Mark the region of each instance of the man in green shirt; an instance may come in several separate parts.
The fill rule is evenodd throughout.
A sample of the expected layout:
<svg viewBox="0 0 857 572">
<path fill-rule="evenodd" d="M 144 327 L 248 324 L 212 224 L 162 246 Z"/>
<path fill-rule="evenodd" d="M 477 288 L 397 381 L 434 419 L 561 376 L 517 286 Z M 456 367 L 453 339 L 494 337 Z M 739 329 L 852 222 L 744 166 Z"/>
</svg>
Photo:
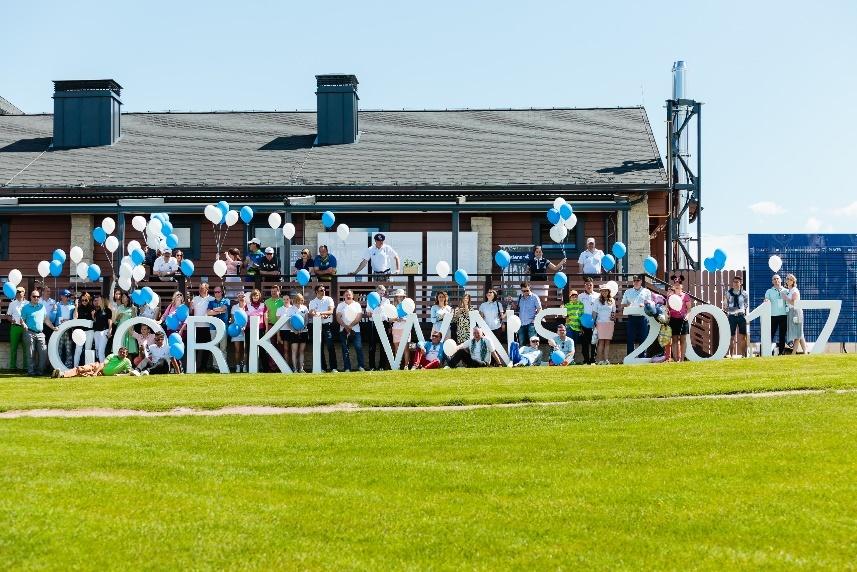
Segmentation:
<svg viewBox="0 0 857 572">
<path fill-rule="evenodd" d="M 103 363 L 97 361 L 91 364 L 87 364 L 64 371 L 54 370 L 52 377 L 57 378 L 85 377 L 104 376 L 135 375 L 140 375 L 140 373 L 133 369 L 131 361 L 128 357 L 128 352 L 127 348 L 123 347 L 119 349 L 118 354 L 109 354 Z"/>
<path fill-rule="evenodd" d="M 572 289 L 569 294 L 569 298 L 567 302 L 564 306 L 567 312 L 566 323 L 568 337 L 573 340 L 575 349 L 578 346 L 582 335 L 580 317 L 584 312 L 584 304 L 578 298 L 578 292 Z"/>
</svg>

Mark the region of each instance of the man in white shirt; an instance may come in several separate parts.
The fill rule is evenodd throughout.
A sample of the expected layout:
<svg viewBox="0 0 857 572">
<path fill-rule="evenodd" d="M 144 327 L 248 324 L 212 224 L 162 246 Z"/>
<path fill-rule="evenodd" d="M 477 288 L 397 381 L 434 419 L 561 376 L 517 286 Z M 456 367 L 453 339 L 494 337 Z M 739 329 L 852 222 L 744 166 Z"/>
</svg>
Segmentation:
<svg viewBox="0 0 857 572">
<path fill-rule="evenodd" d="M 581 344 L 584 364 L 591 364 L 595 363 L 596 355 L 596 348 L 592 341 L 594 327 L 586 327 L 581 322 Z M 584 291 L 577 297 L 584 307 L 581 316 L 587 315 L 591 316 L 593 312 L 596 300 L 598 300 L 599 294 L 593 290 L 593 282 L 591 277 L 586 277 L 584 281 Z"/>
<path fill-rule="evenodd" d="M 55 307 L 54 313 L 51 319 L 55 326 L 58 327 L 64 322 L 73 318 L 75 309 L 73 301 L 70 300 L 71 293 L 68 289 L 64 289 L 59 292 L 59 300 Z M 67 331 L 62 336 L 59 342 L 58 347 L 60 358 L 67 368 L 71 368 L 74 352 L 74 345 L 71 336 L 71 332 Z"/>
<path fill-rule="evenodd" d="M 387 290 L 383 284 L 378 284 L 375 289 L 380 298 L 380 302 L 376 309 L 374 310 L 367 305 L 364 315 L 367 319 L 367 331 L 365 332 L 368 339 L 369 365 L 370 371 L 377 369 L 385 369 L 381 366 L 386 360 L 386 355 L 382 348 L 380 351 L 380 356 L 377 362 L 378 367 L 376 369 L 376 352 L 381 345 L 379 335 L 372 319 L 374 312 L 383 312 L 382 307 L 386 304 L 390 303 L 386 296 Z M 383 324 L 389 337 L 390 331 L 390 323 L 384 320 Z"/>
<path fill-rule="evenodd" d="M 643 275 L 635 275 L 633 278 L 633 287 L 624 291 L 621 303 L 624 308 L 623 313 L 627 320 L 626 336 L 627 334 L 627 355 L 633 352 L 637 344 L 641 344 L 646 338 L 648 334 L 648 319 L 643 310 L 644 305 L 652 300 L 651 291 L 643 286 Z"/>
<path fill-rule="evenodd" d="M 172 257 L 172 251 L 168 248 L 162 251 L 162 256 L 154 261 L 152 275 L 162 281 L 173 281 L 178 268 L 178 263 L 176 259 Z"/>
<path fill-rule="evenodd" d="M 589 237 L 586 243 L 586 249 L 580 255 L 578 261 L 580 272 L 591 277 L 596 277 L 600 275 L 602 271 L 601 266 L 601 261 L 605 252 L 595 248 L 595 238 Z"/>
<path fill-rule="evenodd" d="M 169 346 L 165 342 L 165 335 L 163 331 L 160 331 L 155 334 L 155 343 L 148 346 L 148 356 L 139 363 L 136 369 L 144 375 L 155 374 L 168 374 L 170 371 L 170 366 L 175 360 L 171 355 Z M 179 367 L 176 367 L 177 372 Z"/>
<path fill-rule="evenodd" d="M 486 367 L 490 365 L 494 350 L 492 342 L 484 337 L 481 330 L 477 327 L 473 327 L 472 337 L 467 341 L 457 346 L 457 351 L 449 358 L 448 365 L 443 369 L 454 368 L 462 361 L 466 367 Z"/>
<path fill-rule="evenodd" d="M 401 270 L 401 264 L 400 257 L 393 248 L 388 245 L 384 244 L 385 239 L 385 235 L 381 233 L 374 234 L 374 245 L 368 249 L 362 261 L 352 274 L 357 274 L 369 263 L 371 263 L 371 274 L 380 277 L 388 276 L 392 273 L 399 274 Z"/>
<path fill-rule="evenodd" d="M 354 350 L 357 355 L 358 371 L 365 371 L 360 328 L 360 321 L 362 318 L 362 308 L 360 304 L 354 300 L 352 290 L 345 290 L 343 297 L 343 301 L 339 303 L 336 309 L 336 315 L 337 321 L 340 327 L 340 339 L 342 350 L 344 366 L 344 370 L 352 371 L 349 350 L 349 341 L 353 342 Z"/>
<path fill-rule="evenodd" d="M 215 300 L 214 296 L 209 295 L 209 284 L 205 282 L 201 282 L 198 288 L 198 295 L 193 297 L 191 301 L 191 315 L 196 316 L 208 316 L 209 306 L 209 302 Z M 206 351 L 197 350 L 196 354 L 197 372 L 203 372 L 207 370 L 209 365 L 210 352 Z M 211 331 L 207 323 L 196 326 L 196 340 L 198 344 L 211 341 Z"/>
<path fill-rule="evenodd" d="M 322 365 L 322 369 L 327 372 L 337 373 L 337 363 L 333 333 L 332 316 L 334 312 L 335 305 L 333 299 L 326 295 L 326 286 L 318 284 L 315 288 L 316 297 L 309 302 L 308 307 L 309 312 L 308 315 L 311 318 L 318 314 L 321 318 L 321 335 L 323 347 L 321 353 Z M 325 359 L 324 350 L 325 345 L 328 353 L 328 360 Z"/>
</svg>

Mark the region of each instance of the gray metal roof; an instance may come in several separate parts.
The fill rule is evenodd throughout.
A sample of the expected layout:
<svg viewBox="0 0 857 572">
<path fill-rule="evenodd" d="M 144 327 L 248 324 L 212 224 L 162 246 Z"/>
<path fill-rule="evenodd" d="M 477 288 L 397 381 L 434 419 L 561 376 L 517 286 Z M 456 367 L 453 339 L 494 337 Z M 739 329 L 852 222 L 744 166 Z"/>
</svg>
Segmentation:
<svg viewBox="0 0 857 572">
<path fill-rule="evenodd" d="M 0 115 L 19 115 L 24 113 L 19 109 L 13 104 L 1 96 L 0 97 Z"/>
<path fill-rule="evenodd" d="M 316 113 L 304 112 L 123 113 L 121 138 L 113 147 L 50 150 L 52 115 L 0 116 L 0 189 L 104 187 L 108 188 L 245 187 L 269 186 L 303 188 L 309 187 L 520 188 L 542 185 L 569 186 L 666 187 L 666 175 L 643 107 L 579 109 L 415 111 L 361 111 L 359 115 L 359 142 L 349 145 L 314 147 Z"/>
</svg>

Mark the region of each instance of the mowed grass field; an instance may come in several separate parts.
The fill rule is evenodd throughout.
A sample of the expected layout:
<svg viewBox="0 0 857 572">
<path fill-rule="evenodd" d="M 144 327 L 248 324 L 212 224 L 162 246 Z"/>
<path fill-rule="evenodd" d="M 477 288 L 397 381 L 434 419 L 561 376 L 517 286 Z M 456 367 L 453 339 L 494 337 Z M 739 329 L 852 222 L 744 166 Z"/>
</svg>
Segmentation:
<svg viewBox="0 0 857 572">
<path fill-rule="evenodd" d="M 69 381 L 0 378 L 0 409 L 108 407 L 161 410 L 179 406 L 300 405 L 347 402 L 368 405 L 419 405 L 561 401 L 568 403 L 465 411 L 378 411 L 300 415 L 142 418 L 0 419 L 0 558 L 7 569 L 558 569 L 855 569 L 857 554 L 857 359 L 845 356 L 816 357 L 637 367 L 379 373 L 361 376 L 199 376 Z M 831 391 L 770 397 L 655 399 L 651 396 L 720 394 L 808 388 Z"/>
</svg>

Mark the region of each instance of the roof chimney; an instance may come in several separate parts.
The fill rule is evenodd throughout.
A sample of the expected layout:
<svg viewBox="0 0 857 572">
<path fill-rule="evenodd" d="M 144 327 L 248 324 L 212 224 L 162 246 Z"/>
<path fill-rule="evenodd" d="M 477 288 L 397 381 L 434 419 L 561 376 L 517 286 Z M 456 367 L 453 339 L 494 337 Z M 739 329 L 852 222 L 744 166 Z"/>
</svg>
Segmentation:
<svg viewBox="0 0 857 572">
<path fill-rule="evenodd" d="M 54 105 L 53 148 L 87 147 L 111 145 L 117 141 L 121 134 L 120 126 L 121 86 L 111 78 L 103 80 L 87 80 L 55 81 Z"/>
<path fill-rule="evenodd" d="M 317 145 L 331 145 L 352 143 L 356 142 L 358 131 L 358 103 L 357 88 L 358 82 L 355 75 L 339 74 L 316 75 L 317 83 Z"/>
</svg>

